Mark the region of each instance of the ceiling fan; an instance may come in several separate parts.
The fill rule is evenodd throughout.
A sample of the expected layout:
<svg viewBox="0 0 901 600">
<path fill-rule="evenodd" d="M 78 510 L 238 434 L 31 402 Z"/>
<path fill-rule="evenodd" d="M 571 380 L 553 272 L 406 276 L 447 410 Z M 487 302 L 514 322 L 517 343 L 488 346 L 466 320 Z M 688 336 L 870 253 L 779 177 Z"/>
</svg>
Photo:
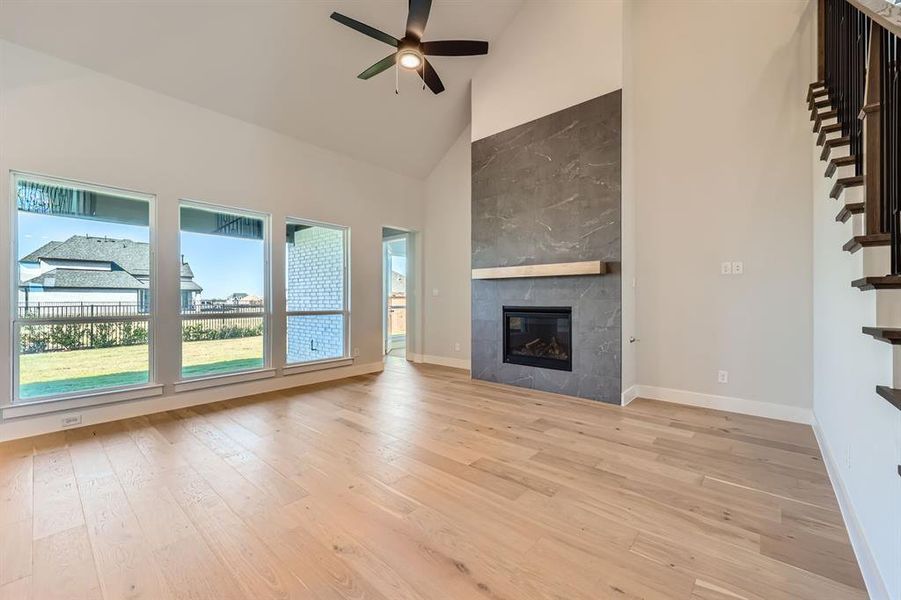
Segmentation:
<svg viewBox="0 0 901 600">
<path fill-rule="evenodd" d="M 366 35 L 396 48 L 395 52 L 377 62 L 359 74 L 358 78 L 366 80 L 396 65 L 408 70 L 417 72 L 424 82 L 435 95 L 441 93 L 445 88 L 440 78 L 425 56 L 471 56 L 488 54 L 488 43 L 483 41 L 457 40 L 422 42 L 422 38 L 431 8 L 431 0 L 409 0 L 405 37 L 398 39 L 370 26 L 336 12 L 331 13 L 332 19 Z"/>
</svg>

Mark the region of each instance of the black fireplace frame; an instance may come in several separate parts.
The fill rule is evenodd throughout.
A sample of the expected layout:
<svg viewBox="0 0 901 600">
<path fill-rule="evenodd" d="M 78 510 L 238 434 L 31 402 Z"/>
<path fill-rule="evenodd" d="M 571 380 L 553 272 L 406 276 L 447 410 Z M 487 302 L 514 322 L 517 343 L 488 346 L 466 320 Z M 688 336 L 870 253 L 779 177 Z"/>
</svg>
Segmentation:
<svg viewBox="0 0 901 600">
<path fill-rule="evenodd" d="M 503 354 L 502 359 L 504 363 L 514 364 L 572 372 L 572 357 L 573 353 L 572 336 L 572 307 L 550 307 L 546 306 L 536 307 L 510 306 L 502 306 L 502 348 Z M 569 328 L 565 341 L 569 351 L 567 360 L 550 358 L 513 355 L 508 352 L 509 318 L 534 317 L 536 316 L 555 317 L 567 317 L 569 321 Z"/>
</svg>

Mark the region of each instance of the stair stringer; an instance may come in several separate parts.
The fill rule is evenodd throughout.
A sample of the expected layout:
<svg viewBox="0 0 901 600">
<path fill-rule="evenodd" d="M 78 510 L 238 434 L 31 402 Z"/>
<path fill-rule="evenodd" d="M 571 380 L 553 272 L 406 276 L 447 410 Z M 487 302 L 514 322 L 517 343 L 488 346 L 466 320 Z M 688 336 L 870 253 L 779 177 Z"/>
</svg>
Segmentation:
<svg viewBox="0 0 901 600">
<path fill-rule="evenodd" d="M 893 359 L 901 350 L 862 333 L 862 326 L 901 327 L 901 290 L 861 291 L 851 286 L 851 282 L 864 276 L 885 275 L 890 271 L 888 247 L 865 247 L 852 254 L 841 249 L 852 236 L 863 234 L 863 215 L 855 215 L 844 224 L 834 220 L 843 203 L 863 200 L 862 188 L 847 188 L 836 201 L 828 197 L 836 178 L 853 174 L 853 167 L 842 168 L 831 178 L 824 177 L 825 163 L 821 161 L 815 133 L 811 140 L 813 172 L 813 306 L 814 424 L 861 569 L 872 598 L 891 597 L 885 590 L 890 589 L 884 557 L 886 549 L 898 544 L 892 537 L 899 529 L 899 523 L 886 523 L 886 517 L 898 520 L 901 494 L 887 490 L 882 494 L 873 494 L 874 482 L 884 482 L 896 470 L 899 453 L 897 434 L 901 420 L 901 412 L 876 394 L 876 385 L 891 385 L 901 373 L 901 362 Z"/>
</svg>

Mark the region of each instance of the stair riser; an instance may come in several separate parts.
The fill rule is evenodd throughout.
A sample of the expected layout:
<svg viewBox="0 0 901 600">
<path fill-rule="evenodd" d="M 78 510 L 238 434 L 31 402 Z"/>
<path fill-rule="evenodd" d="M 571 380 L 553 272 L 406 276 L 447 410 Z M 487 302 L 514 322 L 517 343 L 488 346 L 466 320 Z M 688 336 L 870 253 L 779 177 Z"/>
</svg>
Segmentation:
<svg viewBox="0 0 901 600">
<path fill-rule="evenodd" d="M 892 378 L 892 387 L 897 388 L 901 387 L 901 345 L 893 345 L 892 348 L 893 355 L 892 356 L 893 373 Z"/>
<path fill-rule="evenodd" d="M 865 223 L 865 215 L 861 214 L 855 214 L 850 218 L 848 222 L 851 226 L 851 235 L 854 236 L 864 235 Z M 865 273 L 865 276 L 869 276 L 871 273 Z M 863 249 L 866 250 L 867 248 Z"/>
<path fill-rule="evenodd" d="M 881 327 L 901 327 L 901 290 L 875 290 L 877 296 L 876 303 L 876 322 Z M 864 293 L 873 293 L 873 291 L 869 291 Z M 901 371 L 896 370 L 897 373 L 901 373 Z"/>
<path fill-rule="evenodd" d="M 824 162 L 829 162 L 827 161 L 835 158 L 847 156 L 849 155 L 850 149 L 849 145 L 840 146 L 832 147 L 829 152 L 827 158 Z"/>
<path fill-rule="evenodd" d="M 862 272 L 861 277 L 885 276 L 890 270 L 890 250 L 888 246 L 875 246 L 873 247 L 866 247 L 861 250 L 862 256 Z M 889 326 L 880 322 L 878 326 Z"/>
<path fill-rule="evenodd" d="M 837 199 L 840 204 L 846 204 L 864 202 L 864 190 L 863 186 L 856 186 L 854 187 L 847 187 L 843 188 Z"/>
<path fill-rule="evenodd" d="M 821 126 L 833 124 L 838 122 L 837 117 L 831 117 L 821 121 Z M 818 135 L 818 131 L 817 133 L 814 135 Z M 820 111 L 823 112 L 825 111 Z"/>
<path fill-rule="evenodd" d="M 836 138 L 841 137 L 841 131 L 836 131 L 834 132 L 828 132 L 824 137 L 824 141 L 828 141 L 828 140 Z M 819 139 L 819 134 L 815 134 L 817 135 L 817 139 Z"/>
<path fill-rule="evenodd" d="M 837 167 L 834 173 L 828 178 L 831 183 L 834 183 L 837 179 L 841 178 L 854 176 L 856 174 L 854 165 L 847 166 Z"/>
</svg>

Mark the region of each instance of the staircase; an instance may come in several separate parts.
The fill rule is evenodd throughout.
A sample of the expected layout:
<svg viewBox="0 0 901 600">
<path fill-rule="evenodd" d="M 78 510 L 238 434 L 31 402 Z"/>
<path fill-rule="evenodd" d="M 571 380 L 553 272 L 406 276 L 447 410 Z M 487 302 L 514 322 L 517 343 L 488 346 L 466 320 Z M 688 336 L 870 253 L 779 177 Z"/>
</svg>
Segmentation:
<svg viewBox="0 0 901 600">
<path fill-rule="evenodd" d="M 892 353 L 892 381 L 876 387 L 874 392 L 901 411 L 901 23 L 873 9 L 871 0 L 819 0 L 819 80 L 808 87 L 807 99 L 816 147 L 823 166 L 823 192 L 828 189 L 828 197 L 817 201 L 837 201 L 835 221 L 845 225 L 847 232 L 842 250 L 858 256 L 856 278 L 849 283 L 863 294 L 875 294 L 874 322 L 862 324 L 861 335 L 868 335 Z"/>
</svg>

